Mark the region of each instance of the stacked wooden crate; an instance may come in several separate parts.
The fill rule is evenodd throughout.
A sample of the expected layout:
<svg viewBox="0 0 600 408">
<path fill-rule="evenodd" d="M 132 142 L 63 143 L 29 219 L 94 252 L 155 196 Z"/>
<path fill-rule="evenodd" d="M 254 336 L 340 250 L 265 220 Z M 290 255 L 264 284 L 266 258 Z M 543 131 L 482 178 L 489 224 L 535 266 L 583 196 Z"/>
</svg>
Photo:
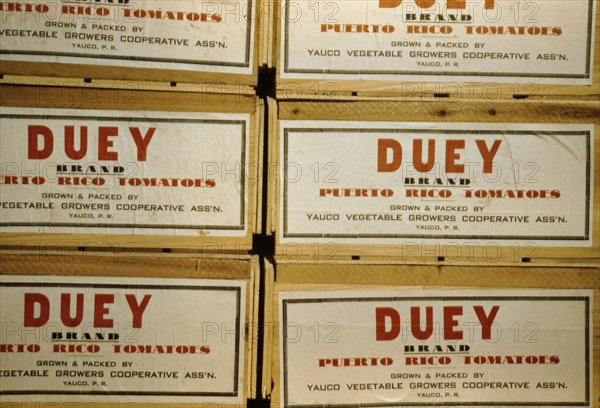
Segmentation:
<svg viewBox="0 0 600 408">
<path fill-rule="evenodd" d="M 261 231 L 260 173 L 263 131 L 263 104 L 255 94 L 262 49 L 259 32 L 265 27 L 258 0 L 237 0 L 221 2 L 123 1 L 96 2 L 1 2 L 2 25 L 0 94 L 2 183 L 0 288 L 2 330 L 0 403 L 4 406 L 131 406 L 138 405 L 165 406 L 243 406 L 256 397 L 260 260 L 251 253 L 253 235 Z"/>
<path fill-rule="evenodd" d="M 522 2 L 503 0 L 388 0 L 306 1 L 282 0 L 37 2 L 0 2 L 0 142 L 1 181 L 0 234 L 0 405 L 4 407 L 170 406 L 393 407 L 416 406 L 600 406 L 600 137 L 600 18 L 596 0 Z"/>
<path fill-rule="evenodd" d="M 223 406 L 243 406 L 256 395 L 256 380 L 259 265 L 257 257 L 216 255 L 123 253 L 67 251 L 63 249 L 50 251 L 3 250 L 0 281 L 2 329 L 2 405 L 8 407 L 70 406 L 74 407 L 101 406 L 201 406 L 208 403 Z"/>
<path fill-rule="evenodd" d="M 281 407 L 338 406 L 571 406 L 594 407 L 600 405 L 599 382 L 600 209 L 599 200 L 600 63 L 596 2 L 421 1 L 395 0 L 336 2 L 296 2 L 283 0 L 272 7 L 277 17 L 272 33 L 274 53 L 270 62 L 277 67 L 276 99 L 269 103 L 269 156 L 279 168 L 270 185 L 268 222 L 276 243 L 276 255 L 267 272 L 263 393 Z"/>
</svg>

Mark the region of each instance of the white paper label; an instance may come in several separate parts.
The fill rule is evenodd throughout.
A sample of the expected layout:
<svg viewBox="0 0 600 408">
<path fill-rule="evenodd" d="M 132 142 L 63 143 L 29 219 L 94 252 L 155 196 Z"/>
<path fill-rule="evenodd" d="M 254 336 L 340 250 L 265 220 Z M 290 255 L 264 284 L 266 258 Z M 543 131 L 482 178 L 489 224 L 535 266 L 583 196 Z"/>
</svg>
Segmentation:
<svg viewBox="0 0 600 408">
<path fill-rule="evenodd" d="M 0 228 L 4 232 L 28 231 L 45 232 L 187 235 L 244 236 L 247 230 L 247 180 L 249 124 L 249 114 L 215 114 L 54 110 L 0 108 L 1 176 Z"/>
<path fill-rule="evenodd" d="M 89 3 L 66 1 L 44 2 L 27 0 L 15 2 L 6 1 L 0 2 L 0 17 L 2 21 L 0 32 L 0 52 L 3 60 L 13 60 L 105 65 L 146 68 L 180 69 L 202 71 L 247 74 L 252 73 L 254 34 L 255 0 L 221 0 L 217 2 L 210 1 L 128 0 L 96 2 Z"/>
<path fill-rule="evenodd" d="M 458 0 L 375 0 L 309 1 L 283 0 L 282 4 L 281 77 L 286 78 L 395 80 L 400 81 L 443 81 L 590 84 L 592 79 L 595 0 L 519 2 L 512 0 L 476 0 L 467 2 Z"/>
<path fill-rule="evenodd" d="M 512 291 L 329 292 L 280 293 L 281 407 L 331 406 L 336 407 L 472 406 L 551 407 L 568 406 L 591 407 L 592 291 Z"/>
<path fill-rule="evenodd" d="M 590 246 L 591 233 L 593 170 L 592 157 L 593 125 L 507 125 L 463 124 L 281 121 L 281 152 L 282 174 L 280 194 L 280 242 L 285 243 L 388 243 L 392 244 L 419 243 L 496 243 L 533 242 L 538 245 Z"/>
<path fill-rule="evenodd" d="M 4 401 L 77 401 L 198 402 L 213 401 L 233 403 L 242 401 L 244 376 L 243 327 L 245 320 L 245 282 L 241 281 L 52 277 L 23 277 L 1 276 L 0 281 L 0 313 L 2 328 L 2 341 L 0 345 L 0 398 Z"/>
</svg>

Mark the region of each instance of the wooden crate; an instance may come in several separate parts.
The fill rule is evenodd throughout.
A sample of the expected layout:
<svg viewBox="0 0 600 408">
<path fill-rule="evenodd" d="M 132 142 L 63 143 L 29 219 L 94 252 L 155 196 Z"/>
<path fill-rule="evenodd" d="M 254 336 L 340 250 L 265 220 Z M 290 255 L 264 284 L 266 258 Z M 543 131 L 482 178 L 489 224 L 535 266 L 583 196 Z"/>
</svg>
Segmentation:
<svg viewBox="0 0 600 408">
<path fill-rule="evenodd" d="M 4 83 L 22 82 L 22 77 L 54 77 L 71 78 L 70 82 L 98 80 L 95 86 L 107 86 L 107 80 L 130 81 L 154 81 L 168 84 L 202 84 L 202 92 L 230 91 L 250 94 L 257 83 L 258 68 L 265 54 L 259 39 L 264 26 L 262 0 L 231 0 L 210 4 L 196 0 L 173 2 L 164 1 L 159 3 L 147 1 L 88 5 L 51 5 L 4 3 L 2 11 L 6 30 L 21 34 L 21 42 L 14 42 L 15 37 L 7 36 L 3 42 L 0 69 Z M 33 33 L 38 33 L 34 41 L 30 41 Z"/>
<path fill-rule="evenodd" d="M 0 393 L 3 407 L 31 407 L 60 402 L 74 407 L 97 406 L 162 406 L 193 407 L 211 404 L 227 407 L 245 407 L 247 400 L 255 398 L 256 388 L 259 266 L 257 257 L 217 255 L 164 255 L 58 251 L 31 252 L 12 250 L 2 252 L 0 270 L 3 303 L 13 299 L 15 308 L 3 306 L 2 370 L 48 371 L 45 375 L 15 384 L 11 377 L 3 378 Z M 125 372 L 177 372 L 180 384 L 173 385 L 174 379 L 129 378 Z M 67 327 L 59 310 L 60 291 L 71 296 L 73 310 Z M 32 357 L 22 353 L 14 359 L 19 346 L 38 349 Z M 68 371 L 81 370 L 96 373 L 95 377 L 73 377 Z M 154 349 L 152 356 L 137 353 L 148 344 Z M 210 301 L 222 309 L 223 315 L 212 315 Z M 184 372 L 205 373 L 195 379 L 185 379 Z M 83 381 L 89 383 L 64 385 L 63 380 L 72 382 Z M 39 320 L 44 314 L 43 310 L 48 310 L 48 321 Z M 204 358 L 205 362 L 192 364 L 193 358 Z M 106 366 L 92 366 L 90 362 L 106 362 Z M 31 314 L 21 307 L 29 303 Z M 124 302 L 123 294 L 135 297 Z M 10 310 L 17 311 L 11 321 Z M 167 345 L 182 347 L 168 350 Z M 126 368 L 122 361 L 130 363 Z M 81 310 L 78 305 L 82 296 Z"/>
<path fill-rule="evenodd" d="M 545 1 L 524 4 L 501 0 L 465 3 L 438 1 L 424 2 L 404 0 L 366 0 L 305 3 L 288 0 L 276 0 L 271 7 L 274 22 L 271 34 L 271 43 L 274 51 L 270 64 L 277 69 L 277 98 L 281 100 L 309 99 L 330 100 L 389 97 L 397 99 L 418 98 L 430 101 L 449 96 L 460 100 L 521 98 L 526 97 L 539 99 L 557 96 L 584 97 L 600 95 L 600 56 L 597 51 L 600 43 L 600 11 L 593 0 L 574 3 Z M 518 55 L 507 59 L 491 59 L 491 54 Z M 569 74 L 564 70 L 566 63 L 578 68 Z M 567 26 L 575 14 L 577 25 Z M 562 60 L 554 65 L 545 58 Z M 519 60 L 529 53 L 529 60 Z M 479 57 L 478 52 L 491 53 Z M 574 58 L 576 48 L 580 59 Z M 528 30 L 541 35 L 527 34 Z"/>
<path fill-rule="evenodd" d="M 373 404 L 384 406 L 484 405 L 488 406 L 517 405 L 537 405 L 552 395 L 548 405 L 573 397 L 573 390 L 543 390 L 549 394 L 542 398 L 534 383 L 518 403 L 513 402 L 515 390 L 504 390 L 504 396 L 491 398 L 490 388 L 479 390 L 475 399 L 467 400 L 469 390 L 462 387 L 462 381 L 525 382 L 521 374 L 535 372 L 534 380 L 545 382 L 549 377 L 558 382 L 567 381 L 578 386 L 580 399 L 585 400 L 584 370 L 588 379 L 588 400 L 570 404 L 574 406 L 596 407 L 600 402 L 597 384 L 600 373 L 600 316 L 600 264 L 555 267 L 531 265 L 527 267 L 501 266 L 478 267 L 396 263 L 388 261 L 359 261 L 299 262 L 276 258 L 274 266 L 268 263 L 265 308 L 265 343 L 262 394 L 277 406 L 320 406 L 324 404 L 354 406 Z M 585 370 L 581 359 L 577 375 L 556 375 L 556 369 L 549 366 L 520 367 L 508 374 L 506 366 L 479 365 L 484 380 L 476 380 L 467 365 L 459 362 L 449 345 L 475 361 L 481 340 L 479 331 L 472 332 L 462 340 L 445 340 L 438 302 L 466 306 L 456 317 L 462 330 L 467 326 L 467 317 L 472 299 L 497 298 L 499 292 L 505 297 L 497 302 L 500 308 L 524 300 L 522 296 L 567 295 L 574 294 L 594 297 L 588 306 L 594 323 L 578 311 L 572 321 L 589 322 L 589 338 L 580 330 L 566 343 L 556 343 L 555 352 L 564 358 L 573 349 L 591 363 Z M 510 314 L 507 327 L 500 311 L 494 324 L 495 333 L 483 347 L 485 356 L 495 356 L 505 339 L 516 354 L 545 354 L 549 339 L 541 335 L 553 319 L 534 318 L 536 307 L 522 305 L 519 311 Z M 428 340 L 415 340 L 407 328 L 412 326 L 401 305 L 410 299 L 435 302 L 433 320 L 436 325 Z M 395 341 L 379 342 L 374 335 L 376 314 L 371 308 L 371 300 L 378 306 L 400 307 L 402 329 Z M 432 358 L 453 359 L 452 363 L 414 367 L 404 362 L 405 358 Z M 374 392 L 361 385 L 349 397 L 348 384 L 390 384 L 388 391 L 382 390 L 380 398 L 371 398 Z M 438 373 L 450 373 L 468 373 L 465 379 L 433 377 Z M 408 346 L 430 346 L 415 357 L 404 348 Z M 450 384 L 443 389 L 425 389 L 423 383 L 443 383 Z M 383 334 L 391 332 L 392 322 L 386 317 Z M 441 397 L 418 397 L 418 391 L 426 394 L 441 392 Z M 328 383 L 332 389 L 339 384 L 341 391 L 326 391 Z M 309 386 L 323 387 L 322 391 L 308 391 Z M 551 317 L 554 313 L 547 309 L 539 309 Z M 421 309 L 421 323 L 424 324 L 424 313 Z M 284 320 L 288 323 L 286 329 L 281 328 Z M 287 372 L 282 378 L 282 366 Z M 444 348 L 446 354 L 436 348 Z"/>
<path fill-rule="evenodd" d="M 268 225 L 276 240 L 276 254 L 291 260 L 307 259 L 316 261 L 359 257 L 385 257 L 417 262 L 479 262 L 485 264 L 500 262 L 560 262 L 600 258 L 599 197 L 599 156 L 600 104 L 596 101 L 573 101 L 558 100 L 542 102 L 524 101 L 491 102 L 481 101 L 467 103 L 406 101 L 314 102 L 271 101 L 269 111 L 270 162 L 277 171 L 270 171 L 270 185 Z M 570 200 L 586 207 L 578 211 L 587 236 L 565 241 L 566 225 L 561 218 L 560 233 L 551 238 L 547 225 L 535 230 L 553 210 L 526 203 L 517 211 L 522 218 L 504 219 L 479 218 L 475 212 L 483 208 L 469 207 L 468 197 L 485 197 L 476 205 L 498 204 L 487 215 L 509 215 L 510 200 L 518 200 L 516 190 L 544 190 L 544 172 L 554 168 L 559 173 L 547 180 L 558 189 L 559 174 L 568 174 L 575 178 L 565 184 L 572 186 L 580 182 L 580 194 Z M 498 157 L 488 161 L 488 171 L 496 172 L 499 178 L 488 184 L 477 174 L 485 175 L 484 165 L 475 148 L 471 156 L 466 152 L 473 135 L 500 135 L 496 139 Z M 552 131 L 571 131 L 584 130 L 587 147 L 582 147 L 577 159 L 573 149 L 556 154 L 562 147 L 550 145 Z M 411 140 L 421 140 L 421 163 L 413 164 Z M 458 139 L 466 150 L 444 150 Z M 437 141 L 433 160 L 424 150 Z M 511 158 L 507 161 L 501 160 L 503 142 Z M 440 207 L 434 217 L 422 218 L 436 206 Z M 472 216 L 475 223 L 450 226 L 448 222 L 470 222 Z M 466 165 L 463 169 L 446 166 L 457 164 L 456 160 Z M 581 173 L 576 177 L 574 163 L 578 163 Z M 555 157 L 544 165 L 542 157 Z M 431 167 L 422 166 L 425 155 Z M 500 190 L 505 197 L 499 196 L 492 190 Z M 448 151 L 458 154 L 448 159 Z M 507 235 L 501 236 L 501 227 L 505 228 Z M 409 136 L 414 132 L 423 138 Z M 504 190 L 515 188 L 512 194 Z"/>
<path fill-rule="evenodd" d="M 252 235 L 261 229 L 260 169 L 263 134 L 263 103 L 254 96 L 218 94 L 18 86 L 1 86 L 2 126 L 21 128 L 22 136 L 7 130 L 3 135 L 3 206 L 1 246 L 53 246 L 131 248 L 183 248 L 214 252 L 249 252 L 252 246 Z M 87 127 L 90 149 L 80 156 L 82 130 L 74 124 Z M 16 200 L 49 208 L 32 209 L 33 214 L 18 210 Z M 68 156 L 65 148 L 68 132 L 60 126 L 70 130 L 75 141 Z"/>
</svg>

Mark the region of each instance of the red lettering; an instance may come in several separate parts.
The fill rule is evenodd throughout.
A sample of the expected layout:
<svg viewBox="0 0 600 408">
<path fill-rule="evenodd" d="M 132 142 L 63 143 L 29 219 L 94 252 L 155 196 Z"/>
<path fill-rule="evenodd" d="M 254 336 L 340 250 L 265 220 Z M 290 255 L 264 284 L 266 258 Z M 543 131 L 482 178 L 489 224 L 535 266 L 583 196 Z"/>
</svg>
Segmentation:
<svg viewBox="0 0 600 408">
<path fill-rule="evenodd" d="M 466 9 L 466 0 L 446 0 L 446 4 L 448 9 Z M 396 8 L 401 5 L 403 0 L 379 0 L 379 8 Z M 421 8 L 429 8 L 434 5 L 436 0 L 415 0 L 416 5 Z M 495 0 L 485 0 L 485 9 L 493 9 L 495 6 Z"/>
<path fill-rule="evenodd" d="M 400 334 L 401 326 L 400 316 L 399 312 L 392 308 L 384 307 L 376 308 L 376 341 L 387 341 L 394 340 Z M 388 319 L 390 322 L 390 330 L 386 330 L 386 323 Z"/>
<path fill-rule="evenodd" d="M 464 173 L 464 165 L 456 163 L 456 160 L 460 159 L 460 154 L 456 152 L 456 150 L 465 148 L 465 140 L 456 140 L 448 139 L 446 142 L 446 173 Z"/>
<path fill-rule="evenodd" d="M 459 330 L 455 332 L 454 328 L 458 326 L 458 321 L 453 317 L 462 315 L 463 311 L 462 306 L 444 306 L 444 340 L 459 340 L 463 339 L 463 332 Z"/>
<path fill-rule="evenodd" d="M 95 294 L 94 320 L 94 327 L 104 328 L 108 328 L 113 327 L 113 320 L 103 318 L 109 313 L 109 309 L 104 305 L 114 303 L 114 294 Z"/>
<path fill-rule="evenodd" d="M 54 344 L 53 347 L 53 352 L 56 353 L 98 353 L 100 350 L 100 346 L 96 344 L 66 344 L 68 345 L 62 344 Z"/>
<path fill-rule="evenodd" d="M 99 127 L 98 144 L 98 160 L 107 161 L 114 161 L 118 160 L 118 153 L 114 151 L 109 151 L 109 148 L 113 147 L 114 142 L 111 140 L 109 140 L 109 137 L 114 137 L 118 136 L 118 127 Z"/>
<path fill-rule="evenodd" d="M 447 0 L 447 8 L 450 9 L 465 9 L 466 7 L 466 0 Z"/>
<path fill-rule="evenodd" d="M 148 305 L 152 295 L 148 294 L 143 297 L 141 304 L 138 304 L 135 295 L 131 294 L 125 295 L 128 304 L 132 313 L 133 323 L 133 328 L 142 328 L 142 315 Z"/>
<path fill-rule="evenodd" d="M 432 139 L 428 140 L 428 158 L 426 163 L 422 162 L 423 140 L 421 139 L 417 139 L 414 141 L 413 152 L 413 163 L 416 171 L 425 173 L 430 171 L 433 169 L 435 161 L 435 140 Z"/>
<path fill-rule="evenodd" d="M 425 329 L 421 329 L 420 316 L 420 307 L 411 307 L 411 331 L 414 337 L 419 340 L 425 340 L 431 337 L 433 330 L 433 309 L 430 305 L 425 308 L 426 312 L 426 322 Z"/>
<path fill-rule="evenodd" d="M 79 150 L 75 150 L 75 135 L 74 137 L 75 130 L 75 126 L 65 126 L 65 152 L 68 157 L 74 160 L 79 160 L 86 156 L 87 150 L 88 130 L 86 126 L 80 126 L 80 135 Z"/>
<path fill-rule="evenodd" d="M 48 298 L 44 295 L 40 293 L 25 293 L 24 302 L 24 327 L 40 327 L 46 324 L 49 319 L 49 308 L 50 306 Z M 40 309 L 37 318 L 35 315 L 35 305 L 38 304 Z"/>
<path fill-rule="evenodd" d="M 332 361 L 331 359 L 319 359 L 319 367 L 326 367 L 324 366 L 329 365 L 333 362 Z"/>
<path fill-rule="evenodd" d="M 436 0 L 415 0 L 415 3 L 418 7 L 423 8 L 428 8 L 432 7 L 435 3 Z"/>
<path fill-rule="evenodd" d="M 399 169 L 401 165 L 402 161 L 402 147 L 400 143 L 396 140 L 392 139 L 378 139 L 378 172 L 393 172 Z M 392 160 L 388 162 L 388 150 L 391 150 L 392 154 Z"/>
<path fill-rule="evenodd" d="M 401 318 L 400 311 L 390 307 L 379 307 L 375 309 L 376 341 L 389 341 L 397 339 L 401 331 Z M 411 334 L 415 339 L 423 341 L 431 338 L 434 330 L 434 306 L 412 306 L 410 309 L 410 327 Z M 462 340 L 464 336 L 457 317 L 463 316 L 463 306 L 443 306 L 442 314 L 443 334 L 443 340 Z M 488 312 L 480 305 L 474 305 L 473 309 L 482 327 L 482 340 L 491 340 L 493 324 L 501 306 L 496 305 L 492 306 Z M 414 346 L 406 345 L 404 351 L 411 352 L 415 351 Z M 419 351 L 430 351 L 427 346 L 419 346 Z M 422 319 L 422 311 L 423 307 L 425 314 L 425 320 L 424 325 Z M 464 346 L 467 351 L 469 346 Z"/>
<path fill-rule="evenodd" d="M 28 125 L 28 158 L 31 159 L 42 160 L 48 158 L 52 153 L 54 140 L 52 131 L 48 127 L 39 125 Z M 43 147 L 40 149 L 39 140 L 40 135 L 43 140 Z"/>
<path fill-rule="evenodd" d="M 488 340 L 491 339 L 491 328 L 494 320 L 499 310 L 499 306 L 495 304 L 492 308 L 488 316 L 486 316 L 483 306 L 474 306 L 474 310 L 481 324 L 482 328 L 482 339 Z"/>
<path fill-rule="evenodd" d="M 452 359 L 447 356 L 436 357 L 436 356 L 425 356 L 421 357 L 405 357 L 405 365 L 447 365 L 451 363 Z"/>
<path fill-rule="evenodd" d="M 147 148 L 151 140 L 154 135 L 156 128 L 149 128 L 145 135 L 146 136 L 142 136 L 139 128 L 130 127 L 129 129 L 135 143 L 137 147 L 137 161 L 146 161 L 147 157 Z"/>
<path fill-rule="evenodd" d="M 61 296 L 61 320 L 65 326 L 70 327 L 75 327 L 80 325 L 83 319 L 83 307 L 84 295 L 81 293 L 77 294 L 76 307 L 76 313 L 73 319 L 70 314 L 71 306 L 71 294 L 67 293 L 63 293 Z"/>
<path fill-rule="evenodd" d="M 485 140 L 476 140 L 477 146 L 483 159 L 483 173 L 492 173 L 493 169 L 493 160 L 499 148 L 502 141 L 500 140 L 495 140 L 490 150 L 486 145 Z"/>
<path fill-rule="evenodd" d="M 379 7 L 382 8 L 395 8 L 401 5 L 401 4 L 403 0 L 379 0 Z"/>
</svg>

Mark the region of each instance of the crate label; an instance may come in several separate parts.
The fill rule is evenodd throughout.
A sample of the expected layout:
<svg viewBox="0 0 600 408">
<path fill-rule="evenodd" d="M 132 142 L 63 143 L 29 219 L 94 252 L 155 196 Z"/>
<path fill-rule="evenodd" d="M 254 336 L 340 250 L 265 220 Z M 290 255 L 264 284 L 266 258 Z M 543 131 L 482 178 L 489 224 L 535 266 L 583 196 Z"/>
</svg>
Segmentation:
<svg viewBox="0 0 600 408">
<path fill-rule="evenodd" d="M 0 205 L 0 232 L 90 233 L 238 236 L 245 236 L 248 228 L 247 223 L 248 182 L 246 174 L 248 164 L 249 114 L 224 114 L 31 109 L 2 107 L 0 111 L 0 137 L 2 148 L 0 152 L 2 197 Z"/>
<path fill-rule="evenodd" d="M 439 0 L 360 0 L 318 2 L 283 0 L 281 8 L 281 29 L 280 60 L 282 78 L 340 79 L 349 80 L 387 80 L 456 82 L 506 82 L 552 84 L 591 84 L 592 78 L 595 17 L 595 0 L 519 2 L 508 0 L 477 0 L 471 1 Z"/>
<path fill-rule="evenodd" d="M 479 291 L 297 292 L 280 293 L 280 343 L 281 407 L 329 406 L 333 407 L 474 406 L 566 406 L 591 407 L 592 361 L 592 290 L 560 291 L 538 290 Z"/>
<path fill-rule="evenodd" d="M 4 60 L 105 65 L 144 68 L 174 69 L 241 74 L 252 74 L 254 44 L 255 0 L 226 0 L 218 2 L 210 2 L 195 0 L 181 1 L 155 0 L 123 0 L 89 4 L 81 2 L 44 2 L 27 0 L 16 2 L 0 2 L 0 17 L 2 21 L 0 32 L 0 54 Z"/>
<path fill-rule="evenodd" d="M 548 246 L 591 246 L 593 182 L 593 125 L 544 125 L 405 123 L 298 121 L 281 121 L 280 243 L 345 243 L 366 244 L 479 243 L 508 245 L 517 242 Z"/>
<path fill-rule="evenodd" d="M 0 281 L 0 314 L 2 326 L 0 397 L 4 401 L 107 401 L 191 403 L 214 401 L 233 403 L 242 403 L 244 370 L 243 327 L 245 320 L 245 281 L 107 278 L 20 276 L 1 276 Z"/>
</svg>

